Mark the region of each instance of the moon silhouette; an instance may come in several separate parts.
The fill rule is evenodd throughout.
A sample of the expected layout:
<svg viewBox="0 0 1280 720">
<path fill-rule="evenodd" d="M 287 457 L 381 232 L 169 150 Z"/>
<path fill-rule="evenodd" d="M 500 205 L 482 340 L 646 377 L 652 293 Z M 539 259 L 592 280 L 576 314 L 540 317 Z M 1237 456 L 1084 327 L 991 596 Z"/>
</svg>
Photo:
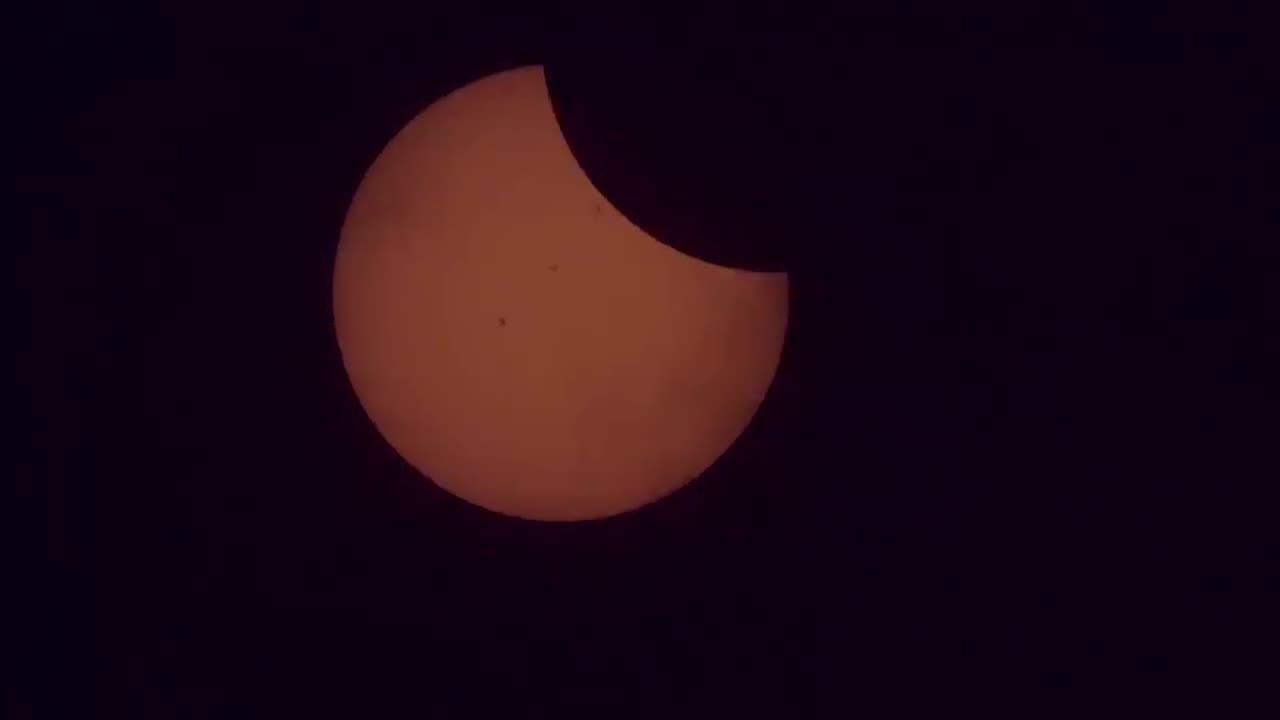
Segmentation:
<svg viewBox="0 0 1280 720">
<path fill-rule="evenodd" d="M 369 418 L 389 445 L 410 465 L 449 493 L 496 513 L 539 520 L 582 520 L 624 513 L 666 496 L 700 475 L 722 455 L 749 424 L 767 393 L 780 361 L 788 317 L 788 277 L 781 272 L 752 272 L 717 266 L 680 253 L 637 228 L 614 208 L 582 172 L 557 125 L 541 67 L 524 67 L 479 79 L 430 105 L 394 137 L 370 167 L 352 199 L 340 236 L 334 272 L 333 305 L 336 335 L 350 383 Z"/>
</svg>

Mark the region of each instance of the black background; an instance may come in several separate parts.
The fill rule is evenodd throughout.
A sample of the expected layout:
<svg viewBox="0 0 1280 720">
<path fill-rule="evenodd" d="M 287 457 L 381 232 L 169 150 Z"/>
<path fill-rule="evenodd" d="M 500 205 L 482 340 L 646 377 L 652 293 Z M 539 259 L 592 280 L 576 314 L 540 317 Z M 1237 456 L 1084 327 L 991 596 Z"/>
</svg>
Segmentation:
<svg viewBox="0 0 1280 720">
<path fill-rule="evenodd" d="M 15 114 L 30 121 L 18 156 L 35 222 L 17 274 L 32 293 L 33 523 L 18 545 L 38 591 L 19 616 L 21 700 L 94 717 L 385 716 L 502 703 L 530 712 L 560 698 L 598 715 L 645 701 L 775 702 L 795 713 L 838 705 L 949 705 L 968 696 L 1050 706 L 1119 693 L 1142 701 L 1208 692 L 1210 668 L 1231 665 L 1236 680 L 1264 673 L 1244 648 L 1257 631 L 1242 615 L 1272 559 L 1260 531 L 1274 497 L 1247 493 L 1264 405 L 1241 381 L 1261 369 L 1261 263 L 1250 261 L 1252 178 L 1264 167 L 1251 130 L 1264 127 L 1250 93 L 1261 85 L 1241 27 L 1158 18 L 855 16 L 839 19 L 655 17 L 629 9 L 568 18 L 538 11 L 387 11 L 367 7 L 217 16 L 80 11 L 42 25 L 18 64 L 31 97 Z M 337 231 L 359 178 L 388 139 L 434 98 L 493 71 L 543 62 L 557 114 L 582 167 L 617 207 L 664 242 L 718 263 L 791 272 L 793 313 L 781 370 L 755 424 L 711 472 L 678 494 L 627 516 L 573 526 L 516 521 L 473 508 L 424 482 L 378 438 L 346 382 L 332 331 L 329 292 Z"/>
</svg>

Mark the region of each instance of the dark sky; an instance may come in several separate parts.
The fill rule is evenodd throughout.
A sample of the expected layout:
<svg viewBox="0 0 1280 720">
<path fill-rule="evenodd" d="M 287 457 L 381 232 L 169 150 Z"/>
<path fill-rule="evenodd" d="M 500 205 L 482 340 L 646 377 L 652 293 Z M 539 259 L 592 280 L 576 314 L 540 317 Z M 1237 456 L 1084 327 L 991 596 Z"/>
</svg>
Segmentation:
<svg viewBox="0 0 1280 720">
<path fill-rule="evenodd" d="M 36 223 L 19 274 L 29 290 L 36 370 L 26 388 L 33 412 L 30 537 L 18 537 L 36 592 L 22 613 L 21 695 L 85 717 L 387 716 L 490 701 L 530 708 L 561 697 L 599 716 L 641 700 L 703 698 L 792 708 L 946 703 L 955 697 L 988 696 L 1036 706 L 1056 698 L 1170 692 L 1166 674 L 1239 655 L 1250 630 L 1238 606 L 1259 598 L 1264 555 L 1260 522 L 1276 498 L 1251 491 L 1261 400 L 1240 388 L 1262 368 L 1260 264 L 1249 261 L 1259 116 L 1249 94 L 1261 86 L 1243 32 L 1224 25 L 1076 18 L 760 20 L 748 27 L 579 19 L 575 25 L 535 13 L 379 12 L 358 9 L 218 17 L 76 14 L 41 24 L 22 54 L 25 142 L 18 157 Z M 359 177 L 392 134 L 433 99 L 489 71 L 545 62 L 557 114 L 581 165 L 617 207 L 661 240 L 718 263 L 790 271 L 793 316 L 782 368 L 758 422 L 726 460 L 685 491 L 632 515 L 580 525 L 538 524 L 490 516 L 428 485 L 379 439 L 346 383 L 331 328 L 329 284 L 338 228 Z"/>
</svg>

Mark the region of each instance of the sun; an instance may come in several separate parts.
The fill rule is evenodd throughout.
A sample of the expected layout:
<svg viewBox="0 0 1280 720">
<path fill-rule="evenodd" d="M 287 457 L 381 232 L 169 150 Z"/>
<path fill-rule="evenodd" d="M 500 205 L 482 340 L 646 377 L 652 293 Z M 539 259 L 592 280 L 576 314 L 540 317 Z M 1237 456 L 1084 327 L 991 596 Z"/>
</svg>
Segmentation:
<svg viewBox="0 0 1280 720">
<path fill-rule="evenodd" d="M 333 286 L 335 328 L 350 383 L 373 424 L 403 459 L 440 487 L 474 504 L 502 514 L 545 520 L 582 520 L 627 512 L 673 492 L 710 467 L 751 422 L 777 371 L 789 315 L 786 273 L 751 272 L 717 266 L 680 253 L 643 232 L 613 208 L 580 170 L 555 121 L 541 67 L 526 67 L 486 77 L 433 103 L 396 135 L 370 167 L 352 201 L 339 241 Z"/>
</svg>

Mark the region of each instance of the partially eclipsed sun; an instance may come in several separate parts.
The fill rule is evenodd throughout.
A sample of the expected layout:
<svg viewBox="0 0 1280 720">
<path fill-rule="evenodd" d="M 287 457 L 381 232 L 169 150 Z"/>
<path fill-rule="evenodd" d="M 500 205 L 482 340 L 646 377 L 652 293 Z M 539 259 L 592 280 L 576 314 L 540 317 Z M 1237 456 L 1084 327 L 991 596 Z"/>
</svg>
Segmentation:
<svg viewBox="0 0 1280 720">
<path fill-rule="evenodd" d="M 354 196 L 341 234 L 334 276 L 334 321 L 345 367 L 360 402 L 384 438 L 407 462 L 448 492 L 502 514 L 542 520 L 581 520 L 626 512 L 671 493 L 709 468 L 745 429 L 765 396 L 780 360 L 788 314 L 788 276 L 724 268 L 686 256 L 645 234 L 614 209 L 579 168 L 554 118 L 541 68 L 527 67 L 487 77 L 440 99 L 409 123 L 378 156 Z"/>
</svg>

